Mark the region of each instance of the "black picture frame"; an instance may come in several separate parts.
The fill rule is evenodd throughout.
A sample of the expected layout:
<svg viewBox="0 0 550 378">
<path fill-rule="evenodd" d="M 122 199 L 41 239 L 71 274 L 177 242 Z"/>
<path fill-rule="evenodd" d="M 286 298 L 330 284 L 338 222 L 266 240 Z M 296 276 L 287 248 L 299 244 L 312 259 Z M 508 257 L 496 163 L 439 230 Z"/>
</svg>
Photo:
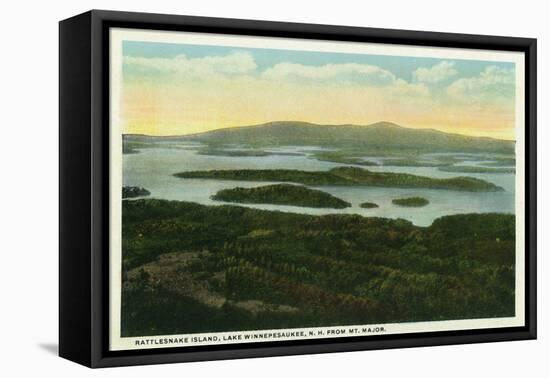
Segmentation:
<svg viewBox="0 0 550 378">
<path fill-rule="evenodd" d="M 536 338 L 536 66 L 536 39 L 321 25 L 214 18 L 93 10 L 60 22 L 59 27 L 59 214 L 59 356 L 90 367 L 100 367 L 241 358 L 395 348 L 532 339 Z M 294 38 L 493 50 L 519 51 L 525 53 L 525 152 L 525 204 L 526 280 L 525 305 L 526 323 L 524 327 L 423 333 L 261 343 L 112 352 L 108 348 L 109 182 L 109 89 L 108 30 L 112 27 Z"/>
</svg>

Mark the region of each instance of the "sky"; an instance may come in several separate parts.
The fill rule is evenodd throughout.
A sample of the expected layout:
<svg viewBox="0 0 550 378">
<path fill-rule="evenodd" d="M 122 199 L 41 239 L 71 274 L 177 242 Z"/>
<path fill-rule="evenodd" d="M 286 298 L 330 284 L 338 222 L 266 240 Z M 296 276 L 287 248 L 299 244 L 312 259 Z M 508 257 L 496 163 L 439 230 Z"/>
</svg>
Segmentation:
<svg viewBox="0 0 550 378">
<path fill-rule="evenodd" d="M 323 52 L 284 50 L 129 41 L 123 41 L 122 112 L 123 132 L 153 135 L 182 135 L 229 127 L 253 125 L 273 121 L 301 121 L 322 124 L 349 124 L 366 125 L 381 121 L 393 122 L 405 127 L 438 129 L 442 131 L 478 136 L 487 136 L 504 139 L 514 139 L 515 110 L 515 72 L 513 63 Z"/>
</svg>

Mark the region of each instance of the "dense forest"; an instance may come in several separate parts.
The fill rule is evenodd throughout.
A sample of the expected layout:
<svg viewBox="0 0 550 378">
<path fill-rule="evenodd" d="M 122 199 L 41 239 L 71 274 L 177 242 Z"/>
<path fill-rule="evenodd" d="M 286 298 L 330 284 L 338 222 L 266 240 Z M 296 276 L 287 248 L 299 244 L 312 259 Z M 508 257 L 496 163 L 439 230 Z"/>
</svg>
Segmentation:
<svg viewBox="0 0 550 378">
<path fill-rule="evenodd" d="M 429 204 L 429 202 L 427 199 L 420 197 L 406 197 L 408 198 L 404 198 L 394 199 L 393 198 L 392 203 L 399 206 L 410 207 L 421 207 L 425 206 Z"/>
<path fill-rule="evenodd" d="M 131 198 L 142 197 L 149 196 L 150 192 L 146 189 L 141 187 L 133 186 L 126 186 L 122 187 L 122 199 Z"/>
<path fill-rule="evenodd" d="M 174 174 L 175 177 L 184 178 L 198 178 L 222 180 L 265 181 L 282 181 L 315 186 L 330 185 L 363 186 L 404 188 L 423 188 L 478 192 L 486 192 L 503 191 L 503 188 L 492 183 L 481 179 L 470 177 L 434 178 L 404 173 L 382 172 L 371 171 L 357 167 L 343 166 L 324 171 L 305 171 L 289 169 L 247 169 L 225 170 L 190 171 L 182 172 Z"/>
<path fill-rule="evenodd" d="M 342 214 L 317 216 L 269 211 L 227 205 L 207 206 L 194 203 L 149 199 L 123 201 L 123 241 L 122 336 L 137 336 L 201 332 L 420 321 L 514 316 L 515 216 L 505 214 L 471 214 L 447 216 L 438 219 L 429 227 L 418 227 L 407 221 Z"/>
<path fill-rule="evenodd" d="M 255 203 L 289 205 L 304 207 L 323 208 L 333 208 L 340 209 L 350 207 L 351 204 L 328 193 L 318 190 L 296 185 L 284 184 L 276 184 L 252 188 L 243 188 L 239 187 L 230 189 L 224 189 L 219 191 L 211 197 L 212 199 L 226 202 L 247 203 Z"/>
<path fill-rule="evenodd" d="M 364 202 L 360 204 L 360 207 L 363 208 L 368 209 L 377 208 L 379 207 L 378 204 L 371 202 Z"/>
</svg>

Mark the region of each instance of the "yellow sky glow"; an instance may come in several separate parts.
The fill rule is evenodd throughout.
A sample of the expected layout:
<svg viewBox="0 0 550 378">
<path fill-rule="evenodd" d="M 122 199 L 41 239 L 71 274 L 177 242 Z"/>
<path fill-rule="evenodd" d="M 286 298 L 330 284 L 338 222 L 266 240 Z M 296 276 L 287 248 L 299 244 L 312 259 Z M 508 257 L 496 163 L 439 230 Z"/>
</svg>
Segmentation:
<svg viewBox="0 0 550 378">
<path fill-rule="evenodd" d="M 418 74 L 410 81 L 406 81 L 379 67 L 359 64 L 336 64 L 320 66 L 281 63 L 259 73 L 252 57 L 246 54 L 234 54 L 214 59 L 160 58 L 132 58 L 128 62 L 130 69 L 152 70 L 149 76 L 131 75 L 122 80 L 122 120 L 124 133 L 156 135 L 185 135 L 222 128 L 252 125 L 275 121 L 302 121 L 320 124 L 347 124 L 366 125 L 380 121 L 386 121 L 413 128 L 432 128 L 447 132 L 476 136 L 487 136 L 504 139 L 515 139 L 514 86 L 515 79 L 513 71 L 490 66 L 476 76 L 457 78 L 452 64 L 443 62 Z"/>
<path fill-rule="evenodd" d="M 475 104 L 433 105 L 434 99 L 427 95 L 412 92 L 406 101 L 384 90 L 353 89 L 345 88 L 340 89 L 302 88 L 292 85 L 276 84 L 259 88 L 255 85 L 240 86 L 235 83 L 228 83 L 219 89 L 181 87 L 169 85 L 159 86 L 152 84 L 126 84 L 123 99 L 123 133 L 155 135 L 183 135 L 203 132 L 221 128 L 244 126 L 284 120 L 301 121 L 322 124 L 349 124 L 366 125 L 380 121 L 393 122 L 405 127 L 418 128 L 432 128 L 447 132 L 476 136 L 486 136 L 504 139 L 514 139 L 514 113 L 495 106 L 480 107 Z"/>
</svg>

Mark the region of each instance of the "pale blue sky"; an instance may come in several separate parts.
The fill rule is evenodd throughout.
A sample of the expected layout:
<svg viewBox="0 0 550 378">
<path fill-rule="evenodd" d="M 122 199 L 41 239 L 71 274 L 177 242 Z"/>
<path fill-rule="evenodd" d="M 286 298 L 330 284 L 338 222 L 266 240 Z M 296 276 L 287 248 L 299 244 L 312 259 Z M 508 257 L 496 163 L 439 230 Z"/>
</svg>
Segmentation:
<svg viewBox="0 0 550 378">
<path fill-rule="evenodd" d="M 251 48 L 164 43 L 132 41 L 123 41 L 123 55 L 127 56 L 151 58 L 173 58 L 182 54 L 189 58 L 197 58 L 207 56 L 226 56 L 232 53 L 246 51 L 252 55 L 260 72 L 281 62 L 318 66 L 329 64 L 354 63 L 375 65 L 391 72 L 398 77 L 411 82 L 413 73 L 417 68 L 429 68 L 442 61 L 442 59 L 395 56 L 320 52 Z M 489 65 L 509 69 L 514 67 L 514 63 L 471 60 L 444 59 L 454 64 L 457 74 L 454 78 L 469 77 L 475 76 L 482 72 Z"/>
</svg>

